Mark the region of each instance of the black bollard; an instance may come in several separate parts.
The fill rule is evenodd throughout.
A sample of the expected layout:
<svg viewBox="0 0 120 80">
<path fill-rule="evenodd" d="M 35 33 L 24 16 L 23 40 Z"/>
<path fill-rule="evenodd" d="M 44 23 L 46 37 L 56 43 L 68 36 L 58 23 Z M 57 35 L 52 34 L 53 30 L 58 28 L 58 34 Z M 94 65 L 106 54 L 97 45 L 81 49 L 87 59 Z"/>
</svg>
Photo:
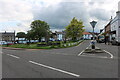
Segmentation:
<svg viewBox="0 0 120 80">
<path fill-rule="evenodd" d="M 91 43 L 91 49 L 95 49 L 95 42 L 93 40 Z"/>
</svg>

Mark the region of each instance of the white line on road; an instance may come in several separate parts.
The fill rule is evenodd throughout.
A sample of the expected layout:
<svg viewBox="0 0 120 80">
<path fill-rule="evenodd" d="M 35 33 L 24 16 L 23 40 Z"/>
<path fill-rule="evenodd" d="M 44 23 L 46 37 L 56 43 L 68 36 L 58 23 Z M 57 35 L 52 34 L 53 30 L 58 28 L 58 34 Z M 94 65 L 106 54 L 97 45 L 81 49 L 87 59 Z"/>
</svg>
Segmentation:
<svg viewBox="0 0 120 80">
<path fill-rule="evenodd" d="M 78 56 L 82 55 L 82 53 L 86 50 L 84 50 L 78 54 Z M 87 49 L 88 49 L 90 45 L 86 48 Z"/>
<path fill-rule="evenodd" d="M 102 51 L 104 51 L 110 55 L 111 57 L 109 58 L 113 58 L 113 54 L 112 54 L 109 52 L 105 50 Z"/>
<path fill-rule="evenodd" d="M 77 55 L 79 56 L 86 50 L 84 50 Z"/>
<path fill-rule="evenodd" d="M 34 64 L 47 68 L 57 71 L 71 75 L 76 77 L 80 77 L 81 76 L 70 72 L 59 69 L 49 66 L 43 64 L 37 63 L 33 61 L 28 61 L 33 64 Z"/>
<path fill-rule="evenodd" d="M 109 52 L 105 50 L 102 50 L 107 53 L 112 57 L 109 58 L 113 58 L 113 54 L 112 54 Z M 96 48 L 100 49 L 101 48 L 96 47 Z"/>
<path fill-rule="evenodd" d="M 19 59 L 21 57 L 18 57 L 14 55 L 6 54 L 9 56 Z"/>
<path fill-rule="evenodd" d="M 79 47 L 84 41 L 80 43 L 80 44 L 76 46 L 74 47 Z"/>
<path fill-rule="evenodd" d="M 89 48 L 91 44 L 86 48 L 87 50 Z"/>
<path fill-rule="evenodd" d="M 84 55 L 80 55 L 86 57 L 90 57 L 101 58 L 107 58 L 109 57 L 101 56 L 92 56 Z"/>
</svg>

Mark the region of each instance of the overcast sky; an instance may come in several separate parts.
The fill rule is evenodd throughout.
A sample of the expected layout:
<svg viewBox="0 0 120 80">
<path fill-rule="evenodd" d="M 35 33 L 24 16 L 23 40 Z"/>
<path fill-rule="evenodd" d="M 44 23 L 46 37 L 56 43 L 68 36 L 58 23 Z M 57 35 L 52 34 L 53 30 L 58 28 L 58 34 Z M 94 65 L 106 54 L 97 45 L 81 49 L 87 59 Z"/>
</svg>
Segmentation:
<svg viewBox="0 0 120 80">
<path fill-rule="evenodd" d="M 115 17 L 116 13 L 117 10 L 118 12 L 118 4 L 119 0 L 0 0 L 0 31 L 18 31 L 16 32 L 24 31 L 24 32 L 30 29 L 30 23 L 34 20 L 42 20 L 47 22 L 50 26 L 50 27 L 53 31 L 57 30 L 61 30 L 65 29 L 65 25 L 66 27 L 74 16 L 75 17 L 79 20 L 82 20 L 84 24 L 86 31 L 93 31 L 89 22 L 93 20 L 97 21 L 97 24 L 95 30 L 97 32 L 99 32 L 100 29 L 104 28 L 104 27 L 109 21 L 111 17 L 111 16 Z"/>
</svg>

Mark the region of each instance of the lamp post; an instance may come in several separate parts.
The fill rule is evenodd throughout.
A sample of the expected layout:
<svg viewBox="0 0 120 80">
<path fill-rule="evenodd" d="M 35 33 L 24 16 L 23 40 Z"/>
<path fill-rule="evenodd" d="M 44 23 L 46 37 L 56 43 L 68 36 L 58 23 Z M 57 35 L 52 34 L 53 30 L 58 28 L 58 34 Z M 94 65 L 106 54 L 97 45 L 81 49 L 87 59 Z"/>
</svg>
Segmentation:
<svg viewBox="0 0 120 80">
<path fill-rule="evenodd" d="M 93 29 L 93 41 L 91 42 L 92 46 L 91 44 L 92 49 L 95 49 L 95 41 L 94 43 L 95 38 L 94 29 L 97 22 L 95 21 L 94 21 L 90 22 L 90 23 Z"/>
<path fill-rule="evenodd" d="M 95 40 L 95 36 L 94 31 L 95 25 L 98 23 L 95 21 L 94 21 L 90 22 L 90 23 L 93 29 L 93 40 Z"/>
</svg>

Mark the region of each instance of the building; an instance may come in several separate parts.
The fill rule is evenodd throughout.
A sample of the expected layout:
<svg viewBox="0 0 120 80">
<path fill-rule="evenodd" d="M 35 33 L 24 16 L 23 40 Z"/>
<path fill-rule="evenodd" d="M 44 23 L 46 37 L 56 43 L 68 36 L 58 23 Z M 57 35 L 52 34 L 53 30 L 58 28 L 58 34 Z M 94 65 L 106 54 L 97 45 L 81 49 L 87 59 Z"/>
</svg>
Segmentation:
<svg viewBox="0 0 120 80">
<path fill-rule="evenodd" d="M 60 41 L 64 41 L 65 39 L 65 31 L 58 31 L 60 32 L 56 31 L 53 33 L 52 34 L 52 38 L 50 38 L 50 40 L 55 41 L 59 40 Z"/>
<path fill-rule="evenodd" d="M 1 36 L 0 41 L 13 42 L 15 42 L 15 31 L 13 32 L 8 32 L 4 31 L 6 32 L 1 32 L 0 34 Z"/>
<path fill-rule="evenodd" d="M 117 10 L 116 15 L 114 19 L 113 18 L 110 24 L 111 26 L 111 39 L 112 43 L 116 43 L 114 44 L 120 43 L 120 11 L 118 11 Z"/>
<path fill-rule="evenodd" d="M 105 38 L 110 41 L 111 37 L 111 26 L 112 16 L 111 19 L 107 25 L 106 25 L 104 29 L 105 29 L 104 35 L 105 33 Z"/>
<path fill-rule="evenodd" d="M 83 39 L 91 39 L 92 35 L 90 32 L 83 32 Z"/>
<path fill-rule="evenodd" d="M 57 36 L 57 40 L 64 41 L 65 39 L 65 31 L 57 32 L 56 30 L 55 32 Z"/>
</svg>

